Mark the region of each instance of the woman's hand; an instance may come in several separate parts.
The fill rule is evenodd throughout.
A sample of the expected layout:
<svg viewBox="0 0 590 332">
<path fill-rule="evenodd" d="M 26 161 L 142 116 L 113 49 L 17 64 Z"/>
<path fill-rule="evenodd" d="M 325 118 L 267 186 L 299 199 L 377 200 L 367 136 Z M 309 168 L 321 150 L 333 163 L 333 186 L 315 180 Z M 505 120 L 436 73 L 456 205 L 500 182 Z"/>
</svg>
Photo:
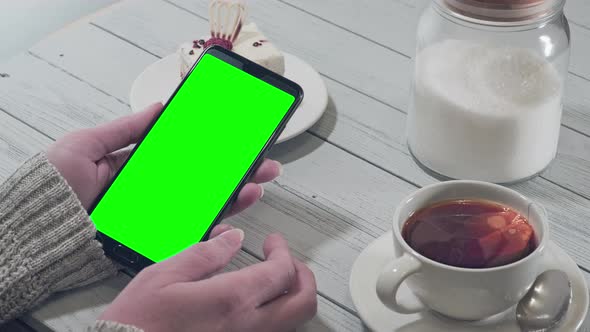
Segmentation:
<svg viewBox="0 0 590 332">
<path fill-rule="evenodd" d="M 294 329 L 314 316 L 317 309 L 316 286 L 313 274 L 305 265 L 291 256 L 286 241 L 279 235 L 268 235 L 263 248 L 266 261 L 232 272 L 218 274 L 241 248 L 244 232 L 227 225 L 220 225 L 213 229 L 211 240 L 197 244 L 169 259 L 146 268 L 136 276 L 107 309 L 99 319 L 136 326 L 147 332 L 172 331 L 205 331 L 209 332 L 224 331 L 288 331 Z"/>
<path fill-rule="evenodd" d="M 66 135 L 50 146 L 47 155 L 49 160 L 59 171 L 73 189 L 84 206 L 87 210 L 97 196 L 109 182 L 119 169 L 128 156 L 130 151 L 122 149 L 138 142 L 151 121 L 162 111 L 162 104 L 158 103 L 150 106 L 142 112 L 126 116 L 98 127 L 80 130 Z M 265 160 L 258 169 L 251 180 L 255 183 L 246 184 L 241 191 L 229 214 L 234 214 L 243 210 L 256 202 L 263 194 L 261 183 L 270 181 L 281 174 L 281 165 L 277 161 Z"/>
</svg>

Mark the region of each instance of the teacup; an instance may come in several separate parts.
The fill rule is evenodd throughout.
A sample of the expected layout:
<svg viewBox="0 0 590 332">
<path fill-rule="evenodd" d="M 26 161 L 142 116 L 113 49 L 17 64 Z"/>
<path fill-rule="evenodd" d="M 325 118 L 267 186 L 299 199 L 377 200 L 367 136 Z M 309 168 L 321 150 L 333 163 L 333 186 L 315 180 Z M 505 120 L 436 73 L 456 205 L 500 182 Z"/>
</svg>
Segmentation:
<svg viewBox="0 0 590 332">
<path fill-rule="evenodd" d="M 393 241 L 398 257 L 384 268 L 377 281 L 376 290 L 381 301 L 390 309 L 403 314 L 417 313 L 429 309 L 450 318 L 462 320 L 481 320 L 503 312 L 515 305 L 527 291 L 538 275 L 546 269 L 547 264 L 544 252 L 549 238 L 547 217 L 543 208 L 517 192 L 502 186 L 484 182 L 463 180 L 443 182 L 427 186 L 415 192 L 402 201 L 395 211 L 393 223 Z M 509 264 L 490 268 L 464 268 L 443 264 L 425 257 L 409 246 L 402 236 L 402 229 L 405 223 L 413 212 L 438 202 L 456 199 L 469 199 L 493 201 L 511 208 L 526 216 L 535 233 L 537 246 L 528 256 Z M 404 280 L 421 303 L 417 304 L 404 303 L 395 298 L 398 289 Z"/>
</svg>

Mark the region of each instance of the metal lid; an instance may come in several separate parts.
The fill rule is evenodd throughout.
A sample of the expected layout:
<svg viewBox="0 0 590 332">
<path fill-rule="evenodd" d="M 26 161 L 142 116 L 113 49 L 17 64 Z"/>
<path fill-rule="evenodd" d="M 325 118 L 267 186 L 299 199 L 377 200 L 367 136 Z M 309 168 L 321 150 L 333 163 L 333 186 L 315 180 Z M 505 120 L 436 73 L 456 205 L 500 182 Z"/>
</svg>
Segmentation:
<svg viewBox="0 0 590 332">
<path fill-rule="evenodd" d="M 493 22 L 509 22 L 516 23 L 529 22 L 548 17 L 562 10 L 566 0 L 435 0 L 438 4 L 451 10 L 453 13 L 477 20 Z"/>
</svg>

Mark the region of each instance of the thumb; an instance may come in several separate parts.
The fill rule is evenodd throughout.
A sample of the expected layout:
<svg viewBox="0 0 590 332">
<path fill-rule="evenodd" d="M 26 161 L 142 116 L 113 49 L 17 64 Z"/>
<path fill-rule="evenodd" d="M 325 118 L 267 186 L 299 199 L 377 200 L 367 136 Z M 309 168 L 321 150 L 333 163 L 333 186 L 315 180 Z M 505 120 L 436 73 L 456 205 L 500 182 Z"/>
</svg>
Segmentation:
<svg viewBox="0 0 590 332">
<path fill-rule="evenodd" d="M 241 249 L 244 233 L 241 229 L 231 229 L 221 234 L 210 240 L 193 245 L 180 253 L 160 263 L 160 269 L 169 272 L 174 276 L 176 282 L 185 282 L 201 280 L 218 271 L 225 267 L 237 253 Z"/>
<path fill-rule="evenodd" d="M 138 142 L 142 137 L 147 128 L 162 111 L 163 105 L 160 103 L 156 103 L 147 107 L 144 111 L 125 116 L 108 123 L 103 124 L 94 128 L 83 129 L 78 133 L 86 138 L 89 143 L 85 146 L 88 157 L 95 161 L 99 160 L 108 154 Z"/>
</svg>

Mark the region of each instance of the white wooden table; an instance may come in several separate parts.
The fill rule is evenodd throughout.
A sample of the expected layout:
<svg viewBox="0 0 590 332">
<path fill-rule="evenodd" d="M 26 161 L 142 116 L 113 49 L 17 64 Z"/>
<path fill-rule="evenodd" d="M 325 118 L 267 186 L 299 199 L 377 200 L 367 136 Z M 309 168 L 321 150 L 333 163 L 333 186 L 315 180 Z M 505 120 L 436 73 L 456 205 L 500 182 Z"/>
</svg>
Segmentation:
<svg viewBox="0 0 590 332">
<path fill-rule="evenodd" d="M 359 331 L 363 328 L 351 300 L 348 289 L 349 274 L 355 258 L 372 240 L 388 230 L 395 205 L 406 195 L 420 187 L 435 181 L 414 164 L 405 146 L 404 130 L 417 19 L 427 0 L 259 0 L 250 2 L 249 16 L 282 50 L 297 55 L 312 64 L 323 76 L 331 97 L 329 108 L 319 123 L 302 135 L 273 149 L 272 156 L 285 164 L 284 176 L 266 186 L 266 193 L 261 203 L 228 221 L 246 231 L 244 249 L 234 263 L 234 268 L 260 261 L 262 239 L 269 233 L 278 231 L 286 236 L 295 255 L 305 261 L 315 273 L 318 282 L 319 314 L 303 330 Z M 0 180 L 4 179 L 24 160 L 69 130 L 92 126 L 129 113 L 128 96 L 133 79 L 149 64 L 175 51 L 180 43 L 201 35 L 208 29 L 206 0 L 126 0 L 66 27 L 8 63 L 0 65 L 0 97 Z M 587 0 L 568 0 L 567 13 L 570 19 L 573 43 L 558 157 L 543 175 L 513 188 L 545 205 L 549 213 L 553 239 L 571 255 L 590 279 L 590 107 L 590 5 Z M 86 288 L 55 296 L 22 320 L 38 330 L 79 331 L 92 322 L 130 278 L 122 274 L 115 278 Z M 588 319 L 581 331 L 590 331 Z"/>
</svg>

